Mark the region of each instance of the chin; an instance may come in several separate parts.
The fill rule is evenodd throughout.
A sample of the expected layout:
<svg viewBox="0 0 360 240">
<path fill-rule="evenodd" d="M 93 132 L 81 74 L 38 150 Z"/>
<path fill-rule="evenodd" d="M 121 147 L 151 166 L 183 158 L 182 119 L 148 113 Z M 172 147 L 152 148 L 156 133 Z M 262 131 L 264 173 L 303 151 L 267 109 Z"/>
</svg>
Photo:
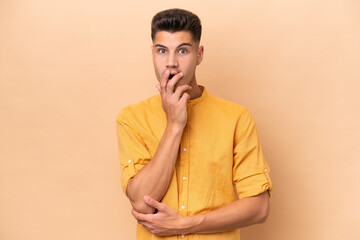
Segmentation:
<svg viewBox="0 0 360 240">
<path fill-rule="evenodd" d="M 185 82 L 178 82 L 174 87 L 175 91 L 177 87 L 185 85 L 191 85 Z"/>
</svg>

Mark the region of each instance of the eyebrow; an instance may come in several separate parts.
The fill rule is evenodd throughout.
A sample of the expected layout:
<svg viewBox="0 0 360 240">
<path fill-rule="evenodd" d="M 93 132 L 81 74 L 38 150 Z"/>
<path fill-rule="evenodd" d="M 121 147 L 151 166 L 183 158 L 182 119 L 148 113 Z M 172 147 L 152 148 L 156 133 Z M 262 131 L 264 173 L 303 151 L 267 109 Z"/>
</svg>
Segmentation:
<svg viewBox="0 0 360 240">
<path fill-rule="evenodd" d="M 188 46 L 192 47 L 192 44 L 188 43 L 182 43 L 175 48 L 178 48 L 184 46 Z M 159 44 L 155 44 L 155 47 L 168 48 L 166 46 Z"/>
</svg>

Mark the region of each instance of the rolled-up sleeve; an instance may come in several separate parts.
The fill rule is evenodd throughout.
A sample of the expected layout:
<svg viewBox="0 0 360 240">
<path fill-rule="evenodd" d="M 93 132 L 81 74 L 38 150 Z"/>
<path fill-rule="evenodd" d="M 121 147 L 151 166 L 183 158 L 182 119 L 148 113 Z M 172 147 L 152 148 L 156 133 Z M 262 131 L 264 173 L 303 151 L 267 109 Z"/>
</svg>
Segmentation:
<svg viewBox="0 0 360 240">
<path fill-rule="evenodd" d="M 254 119 L 248 110 L 246 110 L 239 116 L 234 138 L 233 181 L 236 186 L 237 192 L 240 199 L 257 195 L 268 190 L 271 197 L 273 187 L 269 173 L 270 173 L 270 169 L 264 157 Z"/>
<path fill-rule="evenodd" d="M 121 172 L 121 182 L 124 193 L 126 194 L 126 189 L 129 182 L 131 178 L 135 176 L 137 172 L 149 162 L 151 158 L 151 156 L 149 152 L 138 133 L 135 129 L 135 127 L 130 124 L 123 111 L 117 116 L 117 130 L 118 146 L 120 162 Z"/>
</svg>

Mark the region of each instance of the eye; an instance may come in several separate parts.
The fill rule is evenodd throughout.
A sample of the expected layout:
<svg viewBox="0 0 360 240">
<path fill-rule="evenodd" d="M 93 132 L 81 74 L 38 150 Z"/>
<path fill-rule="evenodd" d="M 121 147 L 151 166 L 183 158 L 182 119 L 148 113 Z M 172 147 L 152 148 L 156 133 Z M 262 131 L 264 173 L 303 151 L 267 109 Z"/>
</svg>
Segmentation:
<svg viewBox="0 0 360 240">
<path fill-rule="evenodd" d="M 164 53 L 167 51 L 164 49 L 159 49 L 158 52 L 163 54 Z"/>
<path fill-rule="evenodd" d="M 180 48 L 179 53 L 184 54 L 188 52 L 186 49 L 181 49 Z"/>
</svg>

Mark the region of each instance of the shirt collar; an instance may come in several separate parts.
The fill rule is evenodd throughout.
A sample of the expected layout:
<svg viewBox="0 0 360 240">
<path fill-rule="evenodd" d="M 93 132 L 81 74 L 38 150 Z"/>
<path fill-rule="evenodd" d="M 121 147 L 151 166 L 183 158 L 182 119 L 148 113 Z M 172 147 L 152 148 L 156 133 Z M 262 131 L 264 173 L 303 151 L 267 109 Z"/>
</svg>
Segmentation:
<svg viewBox="0 0 360 240">
<path fill-rule="evenodd" d="M 198 85 L 201 90 L 202 88 L 202 95 L 200 97 L 193 99 L 187 101 L 186 104 L 188 107 L 191 106 L 192 106 L 200 102 L 204 101 L 207 97 L 207 92 L 205 87 L 201 85 Z"/>
</svg>

